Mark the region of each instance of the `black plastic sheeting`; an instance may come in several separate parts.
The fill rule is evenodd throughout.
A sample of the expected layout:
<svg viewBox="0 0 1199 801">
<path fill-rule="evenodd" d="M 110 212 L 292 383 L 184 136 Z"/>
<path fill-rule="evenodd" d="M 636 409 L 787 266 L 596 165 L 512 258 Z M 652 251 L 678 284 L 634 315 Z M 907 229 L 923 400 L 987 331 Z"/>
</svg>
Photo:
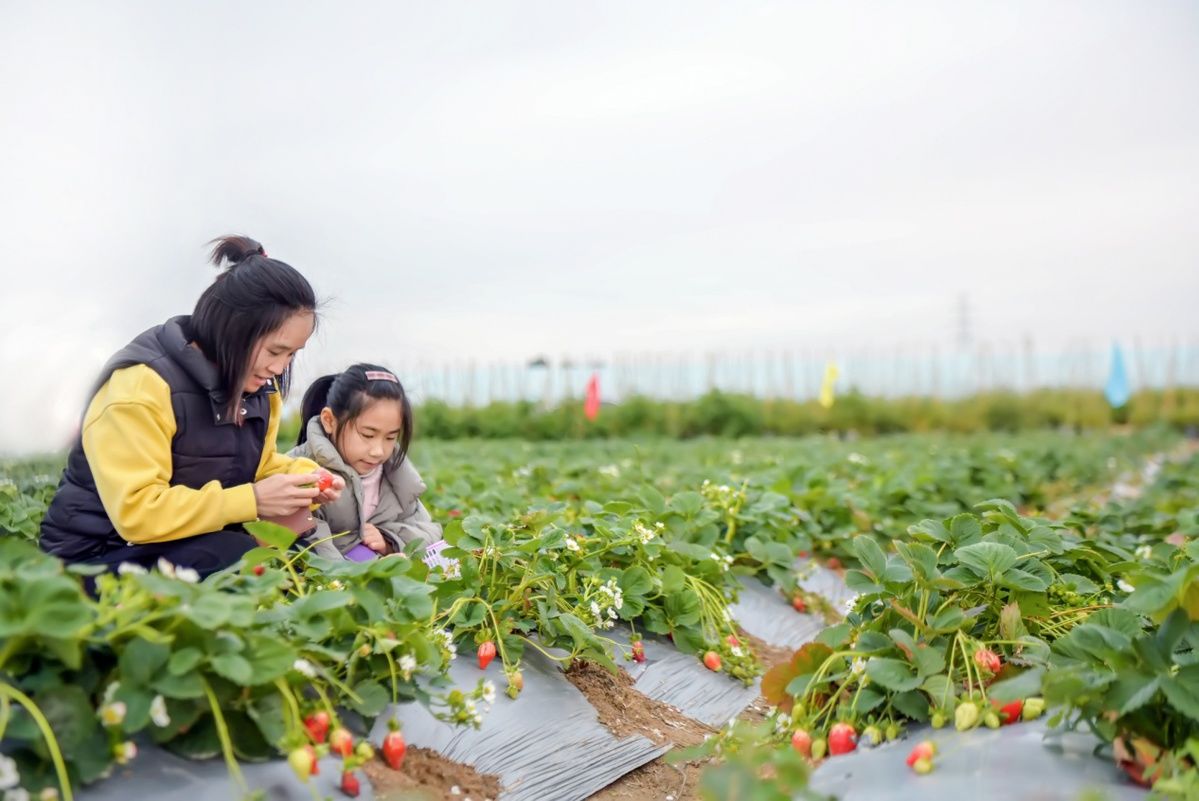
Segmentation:
<svg viewBox="0 0 1199 801">
<path fill-rule="evenodd" d="M 969 731 L 913 729 L 906 739 L 828 759 L 812 775 L 811 787 L 817 791 L 837 796 L 842 801 L 904 801 L 918 798 L 927 801 L 941 801 L 1001 799 L 1005 801 L 1078 801 L 1086 791 L 1099 791 L 1106 801 L 1144 801 L 1148 792 L 1132 784 L 1111 761 L 1098 758 L 1092 752 L 1098 741 L 1088 734 L 1054 732 L 1041 720 L 989 730 L 984 728 Z M 907 767 L 905 760 L 913 744 L 924 739 L 934 740 L 938 749 L 932 773 L 922 776 Z"/>
<path fill-rule="evenodd" d="M 400 722 L 407 744 L 431 749 L 454 761 L 471 766 L 479 773 L 498 775 L 503 789 L 496 801 L 581 801 L 609 784 L 670 750 L 638 735 L 619 740 L 600 724 L 595 710 L 552 661 L 532 649 L 527 649 L 521 665 L 525 688 L 514 702 L 504 694 L 506 683 L 498 661 L 483 673 L 472 658 L 458 657 L 450 668 L 450 678 L 459 688 L 473 688 L 481 676 L 495 682 L 498 696 L 491 711 L 484 713 L 481 729 L 455 727 L 437 720 L 426 708 L 416 703 L 399 704 L 390 710 Z M 377 720 L 371 739 L 378 745 L 387 732 L 388 711 Z"/>
<path fill-rule="evenodd" d="M 83 788 L 75 788 L 74 796 L 81 801 L 130 801 L 134 799 L 186 799 L 190 801 L 232 801 L 244 797 L 241 789 L 230 775 L 224 759 L 195 761 L 179 757 L 149 743 L 138 743 L 139 755 L 126 766 L 117 768 L 110 777 Z M 263 790 L 268 801 L 312 801 L 314 788 L 319 797 L 346 798 L 338 789 L 341 777 L 341 761 L 339 757 L 326 757 L 319 762 L 320 774 L 310 778 L 311 789 L 299 780 L 284 759 L 261 763 L 241 763 L 241 770 L 250 790 Z M 357 771 L 361 786 L 360 801 L 372 801 L 375 796 L 363 772 Z"/>
</svg>

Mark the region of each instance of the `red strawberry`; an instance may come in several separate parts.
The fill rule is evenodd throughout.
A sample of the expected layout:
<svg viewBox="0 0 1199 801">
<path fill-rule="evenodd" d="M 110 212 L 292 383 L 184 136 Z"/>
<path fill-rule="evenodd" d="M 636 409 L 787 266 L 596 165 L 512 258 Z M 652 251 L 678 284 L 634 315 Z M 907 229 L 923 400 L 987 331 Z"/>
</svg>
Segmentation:
<svg viewBox="0 0 1199 801">
<path fill-rule="evenodd" d="M 331 732 L 329 739 L 330 751 L 345 757 L 350 756 L 353 751 L 353 738 L 350 732 L 343 727 L 338 727 Z"/>
<path fill-rule="evenodd" d="M 340 788 L 347 796 L 355 798 L 359 796 L 360 792 L 360 782 L 356 775 L 351 771 L 344 771 L 342 775 Z"/>
<path fill-rule="evenodd" d="M 631 644 L 632 654 L 633 660 L 638 663 L 644 663 L 646 659 L 643 642 L 640 639 Z"/>
<path fill-rule="evenodd" d="M 496 654 L 496 647 L 493 641 L 488 640 L 479 645 L 477 653 L 479 666 L 481 670 L 485 670 L 494 658 Z"/>
<path fill-rule="evenodd" d="M 839 755 L 851 752 L 856 749 L 856 742 L 857 734 L 855 729 L 850 723 L 837 723 L 831 728 L 828 739 L 830 755 Z"/>
<path fill-rule="evenodd" d="M 738 638 L 734 635 L 728 635 L 726 638 L 726 642 L 731 646 L 739 646 L 740 642 Z"/>
<path fill-rule="evenodd" d="M 311 775 L 315 776 L 319 774 L 319 760 L 318 755 L 315 749 L 312 745 L 305 746 L 311 761 Z"/>
<path fill-rule="evenodd" d="M 253 567 L 252 571 L 255 576 L 262 576 L 265 571 L 264 565 L 258 564 Z"/>
<path fill-rule="evenodd" d="M 1018 699 L 1001 706 L 996 701 L 995 704 L 998 708 L 1004 725 L 1010 725 L 1020 720 L 1023 712 L 1023 700 Z"/>
<path fill-rule="evenodd" d="M 319 475 L 317 483 L 317 487 L 319 491 L 324 492 L 330 489 L 333 485 L 334 480 L 332 475 L 328 472 L 322 471 Z"/>
<path fill-rule="evenodd" d="M 792 747 L 798 752 L 806 757 L 811 757 L 812 739 L 809 733 L 806 730 L 800 729 L 793 733 L 791 741 Z"/>
<path fill-rule="evenodd" d="M 798 613 L 806 613 L 806 603 L 802 596 L 797 594 L 793 598 L 791 603 L 793 607 Z"/>
<path fill-rule="evenodd" d="M 452 509 L 447 512 L 448 517 L 455 518 L 461 517 L 462 513 L 459 509 Z"/>
<path fill-rule="evenodd" d="M 826 561 L 826 565 L 829 569 L 836 570 L 841 569 L 842 565 L 841 561 L 836 557 L 829 557 Z"/>
<path fill-rule="evenodd" d="M 979 648 L 974 654 L 974 660 L 980 668 L 992 674 L 998 674 L 1002 665 L 1000 657 L 995 652 L 985 648 Z"/>
<path fill-rule="evenodd" d="M 398 728 L 393 728 L 385 737 L 382 744 L 382 752 L 385 760 L 390 767 L 395 770 L 400 770 L 406 753 L 406 743 Z M 391 725 L 397 725 L 392 720 Z"/>
<path fill-rule="evenodd" d="M 313 771 L 315 761 L 309 747 L 305 746 L 300 748 L 293 749 L 288 756 L 288 762 L 290 766 L 302 782 L 307 782 Z"/>
<path fill-rule="evenodd" d="M 304 721 L 304 725 L 314 742 L 321 743 L 325 741 L 329 729 L 330 721 L 330 717 L 328 713 L 324 711 L 318 711 L 308 716 Z"/>
<path fill-rule="evenodd" d="M 707 651 L 703 657 L 703 663 L 710 671 L 719 671 L 721 668 L 721 660 L 719 655 L 714 651 Z"/>
<path fill-rule="evenodd" d="M 935 746 L 931 741 L 925 740 L 913 747 L 906 760 L 906 764 L 910 767 L 914 766 L 915 762 L 920 759 L 926 759 L 931 760 L 935 753 Z"/>
</svg>

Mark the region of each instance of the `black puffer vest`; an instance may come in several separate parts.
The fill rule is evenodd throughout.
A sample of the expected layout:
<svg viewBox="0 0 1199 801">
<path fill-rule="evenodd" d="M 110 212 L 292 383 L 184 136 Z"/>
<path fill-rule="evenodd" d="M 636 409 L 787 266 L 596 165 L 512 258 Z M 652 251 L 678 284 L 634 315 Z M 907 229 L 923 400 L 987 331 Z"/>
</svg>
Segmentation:
<svg viewBox="0 0 1199 801">
<path fill-rule="evenodd" d="M 242 426 L 227 418 L 227 395 L 219 389 L 216 369 L 198 349 L 189 346 L 189 316 L 180 316 L 141 334 L 107 362 L 92 393 L 93 397 L 116 370 L 143 363 L 168 383 L 176 429 L 171 445 L 172 473 L 169 484 L 198 488 L 216 479 L 226 488 L 254 482 L 261 457 L 270 413 L 270 385 L 245 398 L 242 404 Z M 40 543 L 43 550 L 71 562 L 85 561 L 127 544 L 114 527 L 103 508 L 81 440 L 76 441 L 69 454 L 66 469 L 42 524 Z"/>
</svg>

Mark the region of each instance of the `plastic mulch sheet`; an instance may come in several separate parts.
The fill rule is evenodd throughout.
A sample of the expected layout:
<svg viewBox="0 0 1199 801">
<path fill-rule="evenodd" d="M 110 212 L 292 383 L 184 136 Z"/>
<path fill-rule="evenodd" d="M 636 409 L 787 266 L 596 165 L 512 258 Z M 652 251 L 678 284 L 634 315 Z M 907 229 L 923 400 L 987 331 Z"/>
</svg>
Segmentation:
<svg viewBox="0 0 1199 801">
<path fill-rule="evenodd" d="M 492 711 L 484 713 L 481 729 L 455 727 L 437 720 L 425 707 L 413 702 L 392 707 L 409 745 L 432 749 L 449 759 L 470 766 L 481 773 L 499 776 L 502 788 L 498 801 L 580 801 L 669 750 L 637 735 L 619 740 L 597 721 L 596 711 L 553 662 L 532 649 L 526 650 L 522 663 L 524 689 L 515 701 L 504 695 L 504 674 L 494 666 L 484 674 L 470 657 L 457 657 L 450 669 L 450 679 L 461 688 L 473 687 L 481 676 L 496 682 L 497 698 Z M 388 711 L 377 720 L 371 736 L 377 746 L 387 732 Z"/>
<path fill-rule="evenodd" d="M 1085 792 L 1097 790 L 1106 801 L 1142 801 L 1148 793 L 1134 785 L 1111 763 L 1092 754 L 1097 741 L 1089 735 L 1051 732 L 1042 720 L 992 730 L 983 728 L 961 733 L 951 729 L 915 729 L 907 738 L 872 749 L 861 748 L 850 754 L 827 759 L 812 775 L 812 788 L 836 796 L 842 801 L 901 801 L 918 798 L 928 801 L 941 801 L 1001 799 L 1005 801 L 1079 801 Z M 920 777 L 904 763 L 913 744 L 924 739 L 934 740 L 938 750 L 932 773 Z"/>
<path fill-rule="evenodd" d="M 201 761 L 184 759 L 146 742 L 139 744 L 139 754 L 128 766 L 116 768 L 110 777 L 83 788 L 75 788 L 75 798 L 85 801 L 130 801 L 134 799 L 185 799 L 189 801 L 232 801 L 244 797 L 241 789 L 230 775 L 226 763 L 220 758 Z M 269 801 L 312 801 L 312 790 L 300 782 L 284 759 L 262 763 L 241 763 L 241 769 L 250 791 L 261 790 Z M 344 797 L 337 788 L 341 778 L 341 761 L 339 757 L 326 757 L 319 762 L 320 773 L 309 780 L 318 797 Z M 370 801 L 374 796 L 367 778 L 358 772 L 362 790 L 358 798 Z"/>
</svg>

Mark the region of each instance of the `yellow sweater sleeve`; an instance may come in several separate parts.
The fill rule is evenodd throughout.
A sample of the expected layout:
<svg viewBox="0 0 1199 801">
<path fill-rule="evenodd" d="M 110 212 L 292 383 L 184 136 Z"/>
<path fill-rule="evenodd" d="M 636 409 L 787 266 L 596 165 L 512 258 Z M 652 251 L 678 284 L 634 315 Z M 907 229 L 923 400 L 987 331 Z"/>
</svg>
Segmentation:
<svg viewBox="0 0 1199 801">
<path fill-rule="evenodd" d="M 171 442 L 176 430 L 168 385 L 158 374 L 143 364 L 115 371 L 89 404 L 82 428 L 82 444 L 103 506 L 118 533 L 130 543 L 147 543 L 169 541 L 223 529 L 229 525 L 256 519 L 257 509 L 252 484 L 224 488 L 215 480 L 198 489 L 169 485 L 172 472 Z M 273 451 L 273 437 L 267 437 Z"/>
<path fill-rule="evenodd" d="M 315 472 L 318 468 L 317 462 L 304 458 L 297 458 L 278 453 L 277 439 L 282 413 L 282 401 L 277 392 L 269 396 L 270 410 L 262 457 L 255 478 L 259 480 L 269 476 L 283 473 L 288 474 L 302 474 Z"/>
</svg>

